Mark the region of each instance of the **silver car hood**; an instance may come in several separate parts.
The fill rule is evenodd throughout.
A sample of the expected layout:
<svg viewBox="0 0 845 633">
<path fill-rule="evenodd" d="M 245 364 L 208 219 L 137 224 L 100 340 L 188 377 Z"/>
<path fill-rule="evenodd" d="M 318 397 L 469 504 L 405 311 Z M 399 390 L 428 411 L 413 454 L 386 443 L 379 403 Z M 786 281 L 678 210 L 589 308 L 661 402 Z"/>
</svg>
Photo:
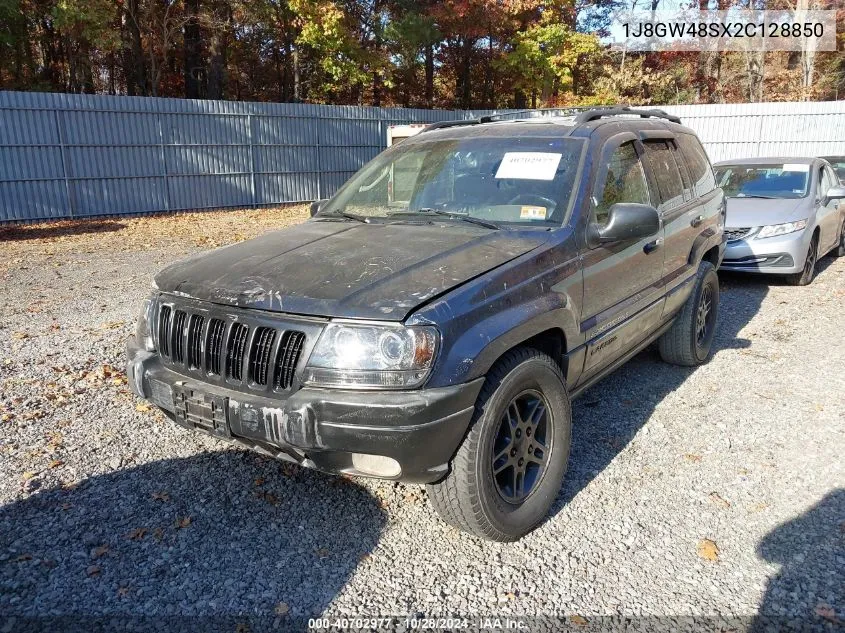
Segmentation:
<svg viewBox="0 0 845 633">
<path fill-rule="evenodd" d="M 812 198 L 808 197 L 796 199 L 777 198 L 773 199 L 749 198 L 727 198 L 727 204 L 726 227 L 737 228 L 779 224 L 808 218 L 812 210 Z"/>
</svg>

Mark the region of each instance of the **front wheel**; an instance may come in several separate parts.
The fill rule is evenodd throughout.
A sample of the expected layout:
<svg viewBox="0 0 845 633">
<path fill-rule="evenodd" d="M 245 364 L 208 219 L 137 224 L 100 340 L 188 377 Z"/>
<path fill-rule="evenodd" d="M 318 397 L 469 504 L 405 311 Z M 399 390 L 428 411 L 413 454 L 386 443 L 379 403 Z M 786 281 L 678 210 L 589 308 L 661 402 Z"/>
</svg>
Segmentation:
<svg viewBox="0 0 845 633">
<path fill-rule="evenodd" d="M 493 541 L 513 541 L 528 533 L 546 517 L 560 489 L 567 466 L 570 446 L 571 424 L 570 402 L 560 369 L 549 356 L 531 348 L 519 348 L 510 352 L 497 363 L 488 375 L 477 402 L 473 422 L 453 461 L 450 473 L 442 481 L 426 486 L 434 508 L 446 522 L 467 532 Z"/>
<path fill-rule="evenodd" d="M 835 252 L 837 257 L 841 257 L 845 256 L 845 221 L 843 224 L 838 244 Z"/>
<path fill-rule="evenodd" d="M 808 250 L 803 269 L 801 272 L 786 276 L 786 280 L 789 285 L 802 286 L 809 285 L 815 277 L 816 267 L 818 256 L 818 235 L 814 235 L 811 240 Z"/>
<path fill-rule="evenodd" d="M 719 282 L 715 267 L 709 261 L 702 261 L 697 272 L 694 288 L 672 326 L 659 339 L 659 351 L 664 361 L 681 366 L 696 366 L 704 363 L 709 357 L 715 332 L 720 298 Z"/>
</svg>

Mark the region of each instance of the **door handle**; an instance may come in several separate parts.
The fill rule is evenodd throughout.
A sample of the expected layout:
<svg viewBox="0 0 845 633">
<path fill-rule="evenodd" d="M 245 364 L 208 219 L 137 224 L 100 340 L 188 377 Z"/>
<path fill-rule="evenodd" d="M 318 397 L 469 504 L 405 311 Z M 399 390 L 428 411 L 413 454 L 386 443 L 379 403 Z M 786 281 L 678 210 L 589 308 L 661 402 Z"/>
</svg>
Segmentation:
<svg viewBox="0 0 845 633">
<path fill-rule="evenodd" d="M 662 244 L 663 240 L 659 238 L 644 245 L 643 250 L 646 255 L 656 250 Z"/>
<path fill-rule="evenodd" d="M 692 227 L 696 227 L 700 225 L 703 221 L 704 220 L 704 216 L 700 215 L 696 217 L 690 223 Z"/>
</svg>

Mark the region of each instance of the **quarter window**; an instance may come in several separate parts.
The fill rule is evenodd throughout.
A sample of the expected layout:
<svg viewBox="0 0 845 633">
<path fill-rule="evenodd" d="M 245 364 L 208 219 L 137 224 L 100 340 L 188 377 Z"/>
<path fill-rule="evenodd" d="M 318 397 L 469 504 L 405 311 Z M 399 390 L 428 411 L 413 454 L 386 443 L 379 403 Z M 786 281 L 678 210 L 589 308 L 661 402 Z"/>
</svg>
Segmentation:
<svg viewBox="0 0 845 633">
<path fill-rule="evenodd" d="M 695 197 L 701 196 L 711 191 L 716 187 L 716 183 L 711 165 L 701 144 L 696 137 L 688 134 L 679 134 L 676 139 L 687 164 L 692 182 L 693 192 Z"/>
<path fill-rule="evenodd" d="M 611 205 L 622 202 L 649 204 L 648 190 L 642 166 L 636 152 L 633 142 L 626 142 L 615 149 L 604 167 L 606 173 L 606 177 L 600 197 L 596 197 L 595 221 L 599 224 L 606 224 Z"/>
<path fill-rule="evenodd" d="M 668 141 L 664 140 L 645 141 L 645 155 L 655 177 L 660 197 L 662 202 L 661 207 L 663 211 L 672 209 L 684 203 L 683 189 L 684 189 L 679 169 L 675 161 Z"/>
</svg>

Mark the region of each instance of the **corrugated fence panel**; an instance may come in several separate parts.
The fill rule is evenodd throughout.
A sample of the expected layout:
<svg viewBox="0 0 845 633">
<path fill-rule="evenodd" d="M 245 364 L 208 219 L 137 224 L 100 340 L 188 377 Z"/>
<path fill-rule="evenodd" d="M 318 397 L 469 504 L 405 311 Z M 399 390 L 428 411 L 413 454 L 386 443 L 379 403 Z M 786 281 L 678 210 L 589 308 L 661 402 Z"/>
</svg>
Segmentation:
<svg viewBox="0 0 845 633">
<path fill-rule="evenodd" d="M 385 146 L 388 125 L 477 117 L 490 111 L 457 111 L 277 103 L 258 103 L 0 91 L 0 222 L 145 213 L 176 210 L 252 206 L 326 198 Z M 699 134 L 712 160 L 765 155 L 845 155 L 845 102 L 823 102 L 665 106 Z"/>
</svg>

